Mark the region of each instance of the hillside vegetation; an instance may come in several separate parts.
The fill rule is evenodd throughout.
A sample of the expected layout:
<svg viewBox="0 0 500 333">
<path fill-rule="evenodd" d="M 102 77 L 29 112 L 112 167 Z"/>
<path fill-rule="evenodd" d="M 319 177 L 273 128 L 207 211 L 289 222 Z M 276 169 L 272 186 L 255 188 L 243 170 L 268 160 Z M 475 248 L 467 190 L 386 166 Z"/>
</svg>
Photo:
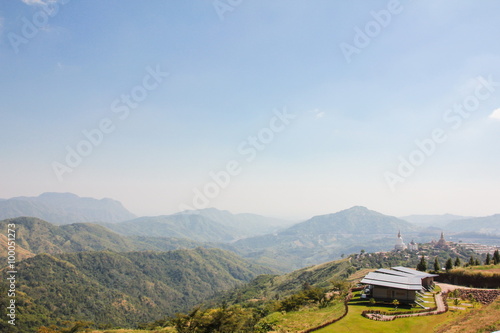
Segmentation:
<svg viewBox="0 0 500 333">
<path fill-rule="evenodd" d="M 234 287 L 260 274 L 270 273 L 270 270 L 251 263 L 229 252 L 221 250 L 196 248 L 192 250 L 180 250 L 160 253 L 148 252 L 117 253 L 111 252 L 84 252 L 53 255 L 43 254 L 27 259 L 18 264 L 17 270 L 23 273 L 18 276 L 18 291 L 26 296 L 26 304 L 36 304 L 36 308 L 20 308 L 19 328 L 23 333 L 34 331 L 34 327 L 42 325 L 59 324 L 67 320 L 73 321 L 80 320 L 90 321 L 103 325 L 133 327 L 140 322 L 145 322 L 188 309 L 215 294 Z"/>
<path fill-rule="evenodd" d="M 199 246 L 212 247 L 231 247 L 227 245 L 218 244 L 203 244 L 191 240 L 185 239 L 154 237 L 128 237 L 117 234 L 102 226 L 88 223 L 81 223 L 57 226 L 37 218 L 21 217 L 0 221 L 0 244 L 6 245 L 7 224 L 12 223 L 16 225 L 16 250 L 19 260 L 42 253 L 54 254 L 68 252 L 112 250 L 116 252 L 143 251 L 151 250 L 156 251 L 165 251 L 186 248 L 194 248 Z M 0 251 L 0 258 L 5 258 L 7 246 L 1 246 Z"/>
<path fill-rule="evenodd" d="M 474 309 L 461 316 L 452 320 L 438 329 L 437 333 L 466 333 L 491 332 L 500 330 L 500 298 L 497 298 L 494 302 L 484 307 L 478 309 Z"/>
<path fill-rule="evenodd" d="M 500 265 L 485 265 L 483 266 L 475 266 L 464 268 L 456 268 L 441 274 L 439 280 L 448 283 L 459 285 L 481 288 L 500 288 Z"/>
</svg>

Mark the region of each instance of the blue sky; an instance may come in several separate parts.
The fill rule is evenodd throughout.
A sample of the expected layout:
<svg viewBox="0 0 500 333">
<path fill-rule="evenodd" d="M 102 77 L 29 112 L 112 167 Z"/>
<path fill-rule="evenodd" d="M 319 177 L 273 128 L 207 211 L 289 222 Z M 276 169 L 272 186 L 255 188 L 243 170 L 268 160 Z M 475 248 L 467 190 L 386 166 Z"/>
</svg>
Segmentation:
<svg viewBox="0 0 500 333">
<path fill-rule="evenodd" d="M 82 196 L 116 198 L 137 215 L 171 214 L 184 208 L 212 206 L 234 212 L 251 212 L 281 217 L 301 219 L 361 205 L 391 215 L 455 213 L 465 215 L 489 215 L 500 212 L 498 201 L 500 194 L 500 110 L 500 58 L 498 1 L 445 1 L 273 1 L 249 0 L 183 1 L 13 0 L 0 3 L 0 114 L 3 126 L 0 132 L 0 197 L 34 196 L 44 192 L 72 192 Z M 70 166 L 67 157 L 71 150 L 77 154 Z"/>
</svg>

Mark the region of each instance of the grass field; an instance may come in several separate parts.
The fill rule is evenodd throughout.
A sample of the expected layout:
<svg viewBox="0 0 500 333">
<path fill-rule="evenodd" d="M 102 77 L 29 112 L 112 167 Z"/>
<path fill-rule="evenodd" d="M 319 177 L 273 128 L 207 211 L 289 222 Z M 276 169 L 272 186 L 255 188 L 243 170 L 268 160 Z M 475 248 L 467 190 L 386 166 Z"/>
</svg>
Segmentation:
<svg viewBox="0 0 500 333">
<path fill-rule="evenodd" d="M 275 330 L 277 331 L 282 330 L 288 332 L 296 332 L 310 328 L 319 326 L 324 323 L 340 317 L 344 314 L 345 308 L 343 302 L 335 305 L 321 309 L 316 308 L 306 309 L 302 309 L 301 311 L 297 311 L 285 313 L 273 313 L 269 319 L 275 320 Z"/>
<path fill-rule="evenodd" d="M 361 313 L 365 310 L 381 310 L 390 312 L 395 310 L 389 307 L 373 306 L 369 306 L 366 301 L 361 301 L 356 296 L 349 304 L 349 314 L 342 320 L 315 332 L 321 333 L 338 332 L 359 332 L 382 333 L 391 332 L 398 333 L 419 332 L 417 333 L 430 332 L 434 332 L 436 328 L 463 315 L 464 311 L 452 311 L 439 315 L 406 318 L 402 318 L 387 322 L 375 321 L 362 317 Z"/>
<path fill-rule="evenodd" d="M 457 314 L 461 312 L 463 314 L 456 317 L 451 321 L 442 326 L 438 332 L 441 333 L 452 333 L 456 332 L 467 333 L 474 333 L 483 332 L 487 333 L 500 330 L 500 298 L 496 298 L 498 299 L 490 305 L 475 309 L 470 308 L 470 310 L 464 311 L 451 310 L 448 312 Z"/>
<path fill-rule="evenodd" d="M 489 265 L 475 266 L 464 268 L 465 270 L 472 271 L 478 271 L 494 273 L 500 273 L 500 264 L 496 265 Z"/>
</svg>

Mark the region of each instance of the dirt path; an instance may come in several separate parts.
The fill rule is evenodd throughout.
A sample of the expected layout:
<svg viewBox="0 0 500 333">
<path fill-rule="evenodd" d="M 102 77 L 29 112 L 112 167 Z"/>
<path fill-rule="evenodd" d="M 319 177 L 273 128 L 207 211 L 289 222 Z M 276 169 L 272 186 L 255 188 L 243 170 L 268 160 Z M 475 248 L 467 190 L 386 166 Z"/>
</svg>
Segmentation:
<svg viewBox="0 0 500 333">
<path fill-rule="evenodd" d="M 436 285 L 440 287 L 443 293 L 451 292 L 452 291 L 458 289 L 474 289 L 468 287 L 455 285 L 438 282 L 435 282 Z"/>
<path fill-rule="evenodd" d="M 452 291 L 457 289 L 461 289 L 484 290 L 498 290 L 496 289 L 491 289 L 477 288 L 473 288 L 462 286 L 455 285 L 438 282 L 435 282 L 436 285 L 440 287 L 443 293 Z"/>
</svg>

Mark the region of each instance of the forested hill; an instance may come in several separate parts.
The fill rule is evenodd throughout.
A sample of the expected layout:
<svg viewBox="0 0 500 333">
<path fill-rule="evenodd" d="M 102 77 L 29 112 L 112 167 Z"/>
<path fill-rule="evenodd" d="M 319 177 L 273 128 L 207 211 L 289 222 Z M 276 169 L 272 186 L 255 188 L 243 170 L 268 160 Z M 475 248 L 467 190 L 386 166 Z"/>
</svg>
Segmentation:
<svg viewBox="0 0 500 333">
<path fill-rule="evenodd" d="M 26 217 L 21 217 L 0 221 L 0 259 L 6 256 L 6 245 L 7 225 L 11 223 L 15 224 L 17 253 L 17 259 L 21 260 L 42 253 L 57 254 L 55 253 L 86 251 L 98 251 L 109 250 L 118 252 L 141 251 L 147 250 L 164 251 L 186 248 L 194 248 L 199 246 L 212 247 L 229 247 L 228 245 L 212 244 L 202 244 L 193 240 L 159 237 L 122 236 L 102 226 L 88 223 L 80 223 L 58 226 L 36 218 Z"/>
<path fill-rule="evenodd" d="M 223 250 L 198 248 L 189 250 L 179 250 L 160 253 L 152 252 L 131 252 L 127 253 L 101 252 L 89 252 L 69 253 L 54 255 L 42 254 L 22 261 L 17 268 L 19 272 L 18 292 L 24 301 L 19 310 L 20 317 L 18 321 L 19 325 L 29 325 L 32 327 L 18 327 L 23 332 L 32 332 L 34 327 L 54 323 L 60 323 L 66 320 L 87 320 L 102 324 L 132 327 L 141 322 L 145 322 L 188 309 L 220 291 L 232 288 L 261 274 L 274 273 L 271 270 L 251 263 L 232 253 Z"/>
</svg>

